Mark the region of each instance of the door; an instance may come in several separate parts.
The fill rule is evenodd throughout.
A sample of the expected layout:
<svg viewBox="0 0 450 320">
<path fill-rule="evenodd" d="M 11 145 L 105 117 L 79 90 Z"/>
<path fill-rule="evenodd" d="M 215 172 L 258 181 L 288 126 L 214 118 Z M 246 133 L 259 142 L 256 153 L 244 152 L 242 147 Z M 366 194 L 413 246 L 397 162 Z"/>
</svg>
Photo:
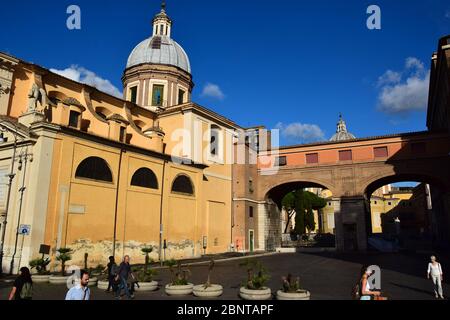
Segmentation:
<svg viewBox="0 0 450 320">
<path fill-rule="evenodd" d="M 254 230 L 249 230 L 249 250 L 250 252 L 254 252 Z"/>
<path fill-rule="evenodd" d="M 344 251 L 356 251 L 358 250 L 357 239 L 357 228 L 356 224 L 344 224 Z"/>
</svg>

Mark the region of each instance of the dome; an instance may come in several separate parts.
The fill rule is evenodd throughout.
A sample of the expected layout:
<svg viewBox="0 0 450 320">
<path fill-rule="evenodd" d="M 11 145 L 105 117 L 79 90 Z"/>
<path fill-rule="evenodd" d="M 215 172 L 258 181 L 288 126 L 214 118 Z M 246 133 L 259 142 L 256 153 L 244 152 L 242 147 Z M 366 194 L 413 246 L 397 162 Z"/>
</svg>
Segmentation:
<svg viewBox="0 0 450 320">
<path fill-rule="evenodd" d="M 177 67 L 191 74 L 191 69 L 189 59 L 186 53 L 182 47 L 168 36 L 161 36 L 157 35 L 146 39 L 136 46 L 129 56 L 127 64 L 127 69 L 140 64 L 154 64 L 169 65 Z"/>
<path fill-rule="evenodd" d="M 339 121 L 337 125 L 337 129 L 336 134 L 329 140 L 332 142 L 334 142 L 343 141 L 356 139 L 356 137 L 352 134 L 347 131 L 347 127 L 345 122 L 342 117 L 342 115 L 340 115 L 340 117 Z"/>
<path fill-rule="evenodd" d="M 352 140 L 357 138 L 352 134 L 348 132 L 339 132 L 334 135 L 333 136 L 330 140 L 330 141 L 334 142 L 339 141 Z"/>
</svg>

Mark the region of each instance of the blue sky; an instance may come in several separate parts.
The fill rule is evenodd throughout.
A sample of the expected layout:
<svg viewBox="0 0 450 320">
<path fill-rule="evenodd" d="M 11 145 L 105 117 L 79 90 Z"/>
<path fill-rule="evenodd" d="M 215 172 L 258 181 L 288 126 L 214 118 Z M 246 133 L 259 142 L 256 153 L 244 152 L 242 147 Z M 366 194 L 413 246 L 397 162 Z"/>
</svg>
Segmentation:
<svg viewBox="0 0 450 320">
<path fill-rule="evenodd" d="M 446 1 L 368 1 L 222 0 L 167 0 L 167 12 L 174 21 L 172 37 L 184 47 L 190 57 L 195 85 L 193 100 L 198 103 L 230 118 L 243 126 L 261 125 L 282 128 L 282 145 L 330 138 L 335 130 L 338 116 L 341 111 L 350 131 L 358 137 L 425 130 L 427 87 L 431 53 L 436 51 L 438 38 L 450 33 L 450 3 Z M 142 40 L 151 35 L 151 19 L 160 9 L 160 0 L 100 1 L 31 1 L 9 2 L 7 14 L 2 14 L 0 21 L 2 32 L 0 50 L 46 67 L 62 70 L 72 67 L 82 79 L 94 79 L 106 90 L 121 89 L 121 77 L 129 52 Z M 374 3 L 381 8 L 382 30 L 368 30 L 366 8 Z M 74 3 L 81 8 L 81 30 L 68 30 L 66 8 Z"/>
</svg>

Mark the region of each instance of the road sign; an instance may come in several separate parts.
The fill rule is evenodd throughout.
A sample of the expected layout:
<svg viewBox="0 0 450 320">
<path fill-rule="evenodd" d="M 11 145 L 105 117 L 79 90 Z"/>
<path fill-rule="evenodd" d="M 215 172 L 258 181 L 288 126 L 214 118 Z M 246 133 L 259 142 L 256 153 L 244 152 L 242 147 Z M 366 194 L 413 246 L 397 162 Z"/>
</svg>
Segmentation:
<svg viewBox="0 0 450 320">
<path fill-rule="evenodd" d="M 30 235 L 31 229 L 31 225 L 20 225 L 19 230 L 19 234 L 24 235 Z"/>
</svg>

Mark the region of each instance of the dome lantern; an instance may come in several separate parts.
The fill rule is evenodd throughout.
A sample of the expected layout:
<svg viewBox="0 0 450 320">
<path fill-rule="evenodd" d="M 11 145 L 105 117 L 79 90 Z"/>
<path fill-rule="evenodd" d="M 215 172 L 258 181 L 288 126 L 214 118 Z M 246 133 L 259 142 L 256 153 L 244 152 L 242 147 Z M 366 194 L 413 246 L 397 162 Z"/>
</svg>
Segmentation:
<svg viewBox="0 0 450 320">
<path fill-rule="evenodd" d="M 161 12 L 156 15 L 155 16 L 152 21 L 153 27 L 153 36 L 166 36 L 170 38 L 171 34 L 172 21 L 168 15 L 166 13 L 166 4 L 164 0 L 161 5 Z"/>
<path fill-rule="evenodd" d="M 356 139 L 356 137 L 352 134 L 347 131 L 347 128 L 346 123 L 343 118 L 341 113 L 339 116 L 339 122 L 337 123 L 337 127 L 336 134 L 329 140 L 334 142 L 343 141 Z"/>
</svg>

